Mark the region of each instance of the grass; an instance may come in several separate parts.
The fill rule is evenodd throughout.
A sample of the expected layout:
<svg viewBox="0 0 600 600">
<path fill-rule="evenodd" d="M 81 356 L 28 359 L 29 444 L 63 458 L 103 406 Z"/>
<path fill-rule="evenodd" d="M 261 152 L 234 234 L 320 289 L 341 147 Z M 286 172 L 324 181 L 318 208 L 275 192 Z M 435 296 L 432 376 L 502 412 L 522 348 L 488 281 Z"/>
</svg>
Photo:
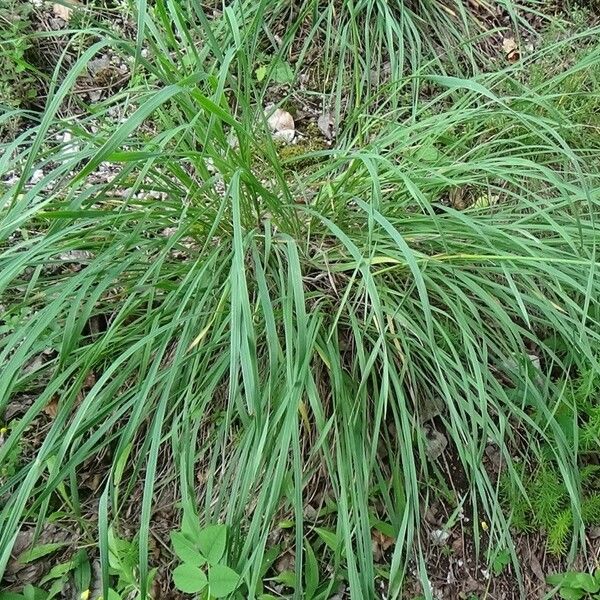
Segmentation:
<svg viewBox="0 0 600 600">
<path fill-rule="evenodd" d="M 25 523 L 67 522 L 81 530 L 81 545 L 99 544 L 105 593 L 110 583 L 109 536 L 131 518 L 127 510 L 135 504 L 138 597 L 148 594 L 155 499 L 174 484 L 182 517 L 229 524 L 229 565 L 242 575 L 241 598 L 259 595 L 272 532 L 282 518 L 293 523 L 295 597 L 303 597 L 306 539 L 317 547 L 320 569 L 345 579 L 353 598 L 373 598 L 380 571 L 372 556 L 372 522 L 385 522 L 396 541 L 386 567 L 390 596 L 399 597 L 409 562 L 427 579 L 420 520 L 435 488 L 422 423 L 434 413 L 470 483 L 459 503 L 471 505 L 477 551 L 483 555 L 508 542 L 510 514 L 501 510 L 497 479 L 482 465 L 486 447 L 496 445 L 517 491 L 527 497 L 526 478 L 518 465 L 550 459 L 565 485 L 564 505 L 573 508 L 571 556 L 584 540 L 577 448 L 557 417 L 567 379 L 598 371 L 599 313 L 595 223 L 599 206 L 598 129 L 593 122 L 600 52 L 591 44 L 573 63 L 543 79 L 528 78 L 532 64 L 565 52 L 572 40 L 564 40 L 515 65 L 479 75 L 458 62 L 433 60 L 425 43 L 428 23 L 382 3 L 330 4 L 321 12 L 313 1 L 300 4 L 293 14 L 285 4 L 237 2 L 217 15 L 172 0 L 140 11 L 136 41 L 89 27 L 64 53 L 81 53 L 68 69 L 57 66 L 43 112 L 23 114 L 31 125 L 5 147 L 2 170 L 18 169 L 19 182 L 2 193 L 0 291 L 5 313 L 0 348 L 0 406 L 23 404 L 22 416 L 11 420 L 0 450 L 0 464 L 12 465 L 0 480 L 0 573 L 5 569 L 17 531 Z M 262 108 L 273 87 L 255 78 L 257 52 L 286 54 L 300 44 L 296 73 L 306 64 L 322 78 L 307 96 L 335 106 L 340 124 L 336 145 L 285 161 L 268 133 Z M 126 87 L 74 117 L 60 112 L 90 58 L 110 50 L 137 70 Z M 371 84 L 367 69 L 384 63 L 388 54 L 393 62 L 391 79 L 383 86 Z M 461 211 L 445 203 L 452 190 L 461 190 L 468 206 Z M 100 478 L 92 494 L 81 482 L 92 463 Z M 316 40 L 324 41 L 322 62 L 308 55 Z M 117 166 L 109 178 L 96 176 L 107 163 Z M 454 48 L 458 25 L 451 25 L 448 44 Z M 577 39 L 592 41 L 600 31 L 591 29 Z M 479 525 L 489 522 L 489 548 Z M 39 168 L 45 173 L 37 184 L 30 179 Z M 431 16 L 445 9 L 433 2 Z M 278 34 L 283 42 L 269 51 Z"/>
</svg>

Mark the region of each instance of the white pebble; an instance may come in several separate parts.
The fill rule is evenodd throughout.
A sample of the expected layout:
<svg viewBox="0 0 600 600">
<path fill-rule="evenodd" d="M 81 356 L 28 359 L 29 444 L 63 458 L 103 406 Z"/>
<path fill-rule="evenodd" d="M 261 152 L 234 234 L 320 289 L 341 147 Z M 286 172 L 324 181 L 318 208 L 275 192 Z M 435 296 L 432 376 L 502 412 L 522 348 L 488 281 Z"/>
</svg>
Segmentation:
<svg viewBox="0 0 600 600">
<path fill-rule="evenodd" d="M 38 183 L 43 179 L 44 175 L 44 173 L 42 169 L 39 169 L 35 170 L 30 180 L 30 183 L 34 185 Z"/>
</svg>

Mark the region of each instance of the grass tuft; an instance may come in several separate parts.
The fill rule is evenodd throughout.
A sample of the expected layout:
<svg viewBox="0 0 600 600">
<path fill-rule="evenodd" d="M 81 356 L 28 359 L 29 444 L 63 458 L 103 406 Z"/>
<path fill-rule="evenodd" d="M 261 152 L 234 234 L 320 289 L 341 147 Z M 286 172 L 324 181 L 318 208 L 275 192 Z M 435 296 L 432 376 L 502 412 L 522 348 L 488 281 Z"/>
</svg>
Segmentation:
<svg viewBox="0 0 600 600">
<path fill-rule="evenodd" d="M 523 81 L 527 60 L 495 73 L 467 76 L 447 75 L 425 50 L 411 44 L 442 19 L 460 29 L 444 29 L 451 46 L 469 22 L 460 2 L 448 8 L 434 2 L 427 23 L 405 8 L 374 2 L 331 4 L 321 13 L 313 1 L 291 9 L 284 4 L 235 2 L 220 12 L 186 11 L 184 2 L 157 2 L 138 15 L 138 38 L 92 40 L 63 79 L 51 87 L 43 115 L 27 115 L 31 126 L 5 148 L 2 171 L 18 170 L 19 182 L 1 190 L 0 293 L 4 310 L 0 340 L 0 410 L 17 405 L 0 448 L 0 497 L 0 574 L 5 570 L 16 534 L 25 522 L 42 524 L 64 513 L 83 527 L 85 543 L 98 544 L 107 587 L 109 534 L 130 518 L 127 507 L 136 506 L 137 589 L 143 596 L 150 587 L 150 550 L 157 497 L 176 481 L 179 506 L 205 524 L 223 521 L 231 528 L 229 565 L 242 575 L 244 598 L 259 595 L 272 531 L 283 517 L 293 525 L 296 594 L 302 594 L 305 544 L 318 542 L 321 560 L 346 579 L 353 597 L 374 597 L 377 576 L 372 547 L 372 522 L 382 522 L 395 542 L 389 561 L 389 594 L 397 598 L 410 560 L 421 564 L 421 521 L 433 468 L 424 424 L 433 420 L 443 430 L 468 482 L 462 502 L 489 520 L 491 545 L 505 538 L 510 522 L 499 501 L 497 476 L 485 466 L 486 447 L 495 446 L 518 495 L 527 496 L 525 464 L 553 462 L 551 493 L 535 501 L 549 513 L 560 494 L 562 530 L 548 542 L 562 552 L 570 535 L 574 552 L 582 535 L 578 450 L 560 418 L 567 377 L 597 376 L 600 313 L 596 223 L 600 199 L 597 127 L 587 120 L 600 66 L 600 52 L 594 47 L 546 80 Z M 336 144 L 286 156 L 271 140 L 262 114 L 270 80 L 256 81 L 254 56 L 274 37 L 285 13 L 292 24 L 282 37 L 281 55 L 301 36 L 305 42 L 295 67 L 300 71 L 314 40 L 325 39 L 321 101 L 334 98 L 339 126 Z M 138 67 L 128 86 L 73 119 L 60 117 L 60 108 L 91 58 L 108 50 Z M 368 68 L 379 68 L 389 55 L 394 63 L 385 88 L 370 83 Z M 87 493 L 82 478 L 90 461 L 98 463 L 98 489 Z M 101 496 L 98 531 L 83 526 Z M 411 73 L 404 70 L 406 46 L 415 54 Z M 586 510 L 597 514 L 596 500 Z"/>
</svg>

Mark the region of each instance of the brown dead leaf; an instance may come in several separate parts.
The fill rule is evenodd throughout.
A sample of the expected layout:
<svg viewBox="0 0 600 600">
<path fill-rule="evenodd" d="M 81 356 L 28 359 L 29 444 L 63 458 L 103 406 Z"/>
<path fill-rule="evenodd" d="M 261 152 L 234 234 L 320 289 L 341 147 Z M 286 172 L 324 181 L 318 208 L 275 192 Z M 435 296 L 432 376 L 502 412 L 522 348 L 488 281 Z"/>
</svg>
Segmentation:
<svg viewBox="0 0 600 600">
<path fill-rule="evenodd" d="M 68 6 L 64 4 L 60 3 L 53 3 L 53 12 L 55 16 L 61 19 L 67 23 L 69 22 L 72 15 L 73 10 L 72 6 Z M 75 2 L 70 2 L 70 4 L 75 5 Z"/>
<path fill-rule="evenodd" d="M 503 38 L 502 47 L 505 55 L 508 61 L 512 63 L 517 62 L 520 58 L 520 53 L 516 42 L 513 37 Z"/>
<path fill-rule="evenodd" d="M 452 542 L 451 546 L 453 553 L 457 556 L 461 556 L 464 552 L 464 542 L 462 537 L 458 537 Z"/>
<path fill-rule="evenodd" d="M 495 473 L 499 473 L 504 467 L 504 463 L 502 455 L 499 447 L 495 444 L 489 443 L 485 449 L 485 454 L 489 462 L 489 466 Z"/>
<path fill-rule="evenodd" d="M 325 112 L 318 117 L 317 124 L 319 129 L 327 140 L 331 140 L 336 137 L 336 133 L 335 120 L 334 115 L 330 112 Z"/>
<path fill-rule="evenodd" d="M 474 592 L 479 592 L 485 589 L 485 586 L 476 580 L 472 576 L 468 576 L 466 580 L 463 585 L 463 592 L 461 592 L 465 594 L 465 597 Z"/>
<path fill-rule="evenodd" d="M 96 377 L 94 372 L 90 371 L 87 375 L 84 382 L 82 386 L 84 390 L 88 391 L 95 385 L 96 381 Z"/>
<path fill-rule="evenodd" d="M 288 551 L 281 555 L 274 564 L 274 568 L 277 573 L 281 573 L 285 571 L 289 571 L 294 569 L 295 561 L 295 557 L 292 551 Z"/>
<path fill-rule="evenodd" d="M 425 521 L 430 524 L 435 526 L 439 525 L 440 520 L 439 519 L 439 511 L 440 507 L 438 503 L 434 502 L 431 506 L 428 507 L 424 515 Z"/>
<path fill-rule="evenodd" d="M 82 479 L 81 485 L 85 487 L 94 492 L 95 492 L 99 489 L 102 479 L 100 473 L 90 473 L 83 476 Z"/>
<path fill-rule="evenodd" d="M 41 576 L 48 566 L 48 563 L 44 560 L 39 560 L 32 563 L 21 563 L 18 558 L 26 551 L 32 548 L 36 545 L 58 542 L 65 542 L 70 536 L 70 532 L 53 525 L 45 525 L 37 537 L 34 528 L 22 530 L 17 534 L 12 548 L 11 555 L 4 574 L 7 580 L 12 582 L 17 581 L 22 586 L 32 583 L 39 582 Z"/>
<path fill-rule="evenodd" d="M 104 54 L 99 57 L 91 60 L 90 60 L 87 65 L 88 72 L 93 79 L 99 78 L 102 74 L 110 69 L 110 54 Z"/>
<path fill-rule="evenodd" d="M 34 397 L 24 397 L 7 404 L 4 415 L 4 421 L 8 423 L 13 419 L 24 415 L 28 408 L 32 405 L 34 401 Z"/>
<path fill-rule="evenodd" d="M 529 565 L 532 572 L 541 582 L 545 582 L 545 575 L 538 558 L 536 554 L 533 549 L 529 549 Z"/>
<path fill-rule="evenodd" d="M 386 552 L 392 547 L 395 542 L 395 539 L 386 535 L 379 530 L 373 529 L 371 537 L 372 537 L 372 548 L 374 557 L 376 562 L 380 562 L 384 557 Z"/>
<path fill-rule="evenodd" d="M 56 418 L 58 411 L 58 405 L 59 399 L 57 394 L 52 396 L 50 401 L 43 410 L 46 415 L 53 419 Z"/>
</svg>

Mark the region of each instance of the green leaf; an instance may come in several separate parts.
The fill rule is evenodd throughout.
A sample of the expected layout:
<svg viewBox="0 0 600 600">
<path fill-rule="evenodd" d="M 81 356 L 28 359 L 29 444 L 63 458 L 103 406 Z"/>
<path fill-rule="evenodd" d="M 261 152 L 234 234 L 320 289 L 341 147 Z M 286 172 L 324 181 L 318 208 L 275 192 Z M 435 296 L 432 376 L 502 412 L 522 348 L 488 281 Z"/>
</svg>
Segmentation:
<svg viewBox="0 0 600 600">
<path fill-rule="evenodd" d="M 266 76 L 267 72 L 267 70 L 266 66 L 262 65 L 255 70 L 255 75 L 258 82 L 262 82 Z"/>
<path fill-rule="evenodd" d="M 193 594 L 202 591 L 206 586 L 208 582 L 206 576 L 202 570 L 197 567 L 185 563 L 175 568 L 172 575 L 175 585 L 180 591 Z"/>
<path fill-rule="evenodd" d="M 176 555 L 184 562 L 196 566 L 201 566 L 206 563 L 206 559 L 198 550 L 195 544 L 191 541 L 180 531 L 171 532 L 171 539 Z"/>
<path fill-rule="evenodd" d="M 370 522 L 371 526 L 384 535 L 390 538 L 395 539 L 397 534 L 393 527 L 390 523 L 385 522 L 375 518 L 370 518 Z"/>
<path fill-rule="evenodd" d="M 295 589 L 296 584 L 295 573 L 289 570 L 285 570 L 278 574 L 276 577 L 272 578 L 272 581 L 283 584 L 285 586 L 290 588 Z"/>
<path fill-rule="evenodd" d="M 74 577 L 76 588 L 80 593 L 89 589 L 91 578 L 91 568 L 86 551 L 80 548 L 73 560 L 75 566 L 73 575 Z"/>
<path fill-rule="evenodd" d="M 260 573 L 261 578 L 264 577 L 269 569 L 273 564 L 279 555 L 281 550 L 280 546 L 277 545 L 270 548 L 266 551 L 261 564 Z"/>
<path fill-rule="evenodd" d="M 109 587 L 108 593 L 107 600 L 122 600 L 121 596 L 113 589 Z M 101 598 L 100 596 L 99 600 L 103 600 L 102 596 Z"/>
<path fill-rule="evenodd" d="M 201 553 L 211 565 L 217 564 L 223 556 L 225 552 L 227 541 L 227 529 L 226 525 L 219 524 L 206 527 L 201 531 L 197 539 L 197 545 Z"/>
<path fill-rule="evenodd" d="M 68 578 L 64 577 L 59 579 L 55 579 L 49 589 L 48 592 L 47 600 L 51 600 L 54 598 L 60 598 L 64 596 L 63 592 Z"/>
<path fill-rule="evenodd" d="M 239 585 L 240 581 L 239 575 L 235 571 L 224 565 L 215 565 L 210 568 L 208 578 L 210 594 L 217 598 L 225 597 L 235 591 Z"/>
<path fill-rule="evenodd" d="M 426 162 L 435 162 L 439 160 L 442 156 L 440 152 L 436 148 L 432 146 L 423 146 L 419 148 L 415 154 L 415 159 Z"/>
<path fill-rule="evenodd" d="M 587 595 L 583 590 L 571 588 L 560 588 L 559 595 L 565 600 L 579 600 Z"/>
<path fill-rule="evenodd" d="M 16 593 L 14 592 L 4 591 L 0 591 L 0 600 L 25 600 L 25 597 L 21 594 Z"/>
<path fill-rule="evenodd" d="M 500 574 L 510 562 L 510 553 L 506 548 L 497 554 L 494 558 L 491 565 L 493 573 L 496 575 Z"/>
<path fill-rule="evenodd" d="M 27 584 L 23 589 L 23 594 L 26 600 L 46 600 L 48 595 L 46 591 L 38 587 L 34 587 L 32 584 Z"/>
<path fill-rule="evenodd" d="M 32 562 L 52 553 L 65 546 L 67 542 L 57 542 L 53 543 L 49 543 L 40 545 L 25 551 L 18 557 L 18 563 L 25 564 Z"/>
<path fill-rule="evenodd" d="M 306 600 L 310 600 L 315 594 L 319 584 L 319 574 L 318 563 L 314 551 L 307 539 L 305 543 L 306 553 L 305 578 L 305 596 Z"/>
<path fill-rule="evenodd" d="M 74 564 L 73 560 L 67 562 L 58 564 L 53 567 L 39 582 L 41 586 L 42 585 L 47 582 L 56 579 L 60 578 L 69 572 L 74 568 Z"/>
<path fill-rule="evenodd" d="M 194 511 L 189 501 L 190 500 L 184 500 L 184 508 L 181 528 L 181 532 L 190 539 L 196 539 L 201 530 L 199 525 L 198 516 Z"/>
<path fill-rule="evenodd" d="M 295 79 L 293 70 L 290 64 L 286 61 L 277 61 L 274 67 L 272 72 L 272 76 L 273 80 L 279 83 L 284 84 L 288 84 L 293 83 L 294 79 Z"/>
<path fill-rule="evenodd" d="M 546 582 L 550 585 L 567 588 L 580 589 L 588 593 L 595 593 L 600 591 L 600 583 L 591 574 L 582 572 L 566 572 L 561 574 L 550 575 L 546 578 Z"/>
<path fill-rule="evenodd" d="M 284 519 L 286 520 L 283 520 L 278 523 L 278 527 L 282 529 L 286 529 L 294 527 L 295 522 L 294 521 L 289 519 Z"/>
<path fill-rule="evenodd" d="M 334 552 L 338 552 L 341 546 L 339 538 L 336 533 L 331 530 L 323 528 L 315 528 L 315 531 L 326 545 Z"/>
<path fill-rule="evenodd" d="M 134 571 L 137 565 L 137 544 L 116 536 L 113 529 L 109 527 L 108 534 L 109 563 L 111 567 L 119 572 L 120 577 L 125 578 L 128 584 L 135 584 L 135 580 Z"/>
</svg>

